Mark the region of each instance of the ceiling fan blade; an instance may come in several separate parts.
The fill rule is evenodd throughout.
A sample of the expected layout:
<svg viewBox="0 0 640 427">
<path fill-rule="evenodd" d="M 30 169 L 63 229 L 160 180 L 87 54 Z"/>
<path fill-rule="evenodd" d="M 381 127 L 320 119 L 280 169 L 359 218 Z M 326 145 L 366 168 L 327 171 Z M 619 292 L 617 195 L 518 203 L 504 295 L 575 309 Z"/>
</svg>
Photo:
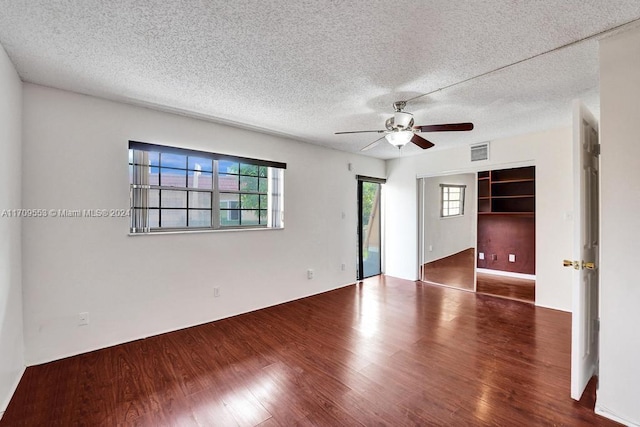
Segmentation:
<svg viewBox="0 0 640 427">
<path fill-rule="evenodd" d="M 384 136 L 374 141 L 363 148 L 359 151 L 366 151 L 373 148 L 379 144 L 385 137 Z"/>
<path fill-rule="evenodd" d="M 416 134 L 414 134 L 410 142 L 411 142 L 423 149 L 427 149 L 430 148 L 434 146 L 434 144 L 420 136 Z"/>
<path fill-rule="evenodd" d="M 432 125 L 418 126 L 414 126 L 414 129 L 420 130 L 422 132 L 434 132 L 457 131 L 471 131 L 474 127 L 473 123 L 466 123 L 442 124 Z"/>
<path fill-rule="evenodd" d="M 345 134 L 364 133 L 383 133 L 387 131 L 383 130 L 365 130 L 363 131 L 349 131 L 339 132 L 335 132 L 336 135 L 341 134 Z"/>
</svg>

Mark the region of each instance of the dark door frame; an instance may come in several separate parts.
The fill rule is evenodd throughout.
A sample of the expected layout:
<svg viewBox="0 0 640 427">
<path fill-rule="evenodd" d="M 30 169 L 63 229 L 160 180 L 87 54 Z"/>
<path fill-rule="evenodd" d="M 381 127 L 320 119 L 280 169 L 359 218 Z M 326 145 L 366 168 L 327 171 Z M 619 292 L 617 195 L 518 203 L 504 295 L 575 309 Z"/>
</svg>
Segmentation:
<svg viewBox="0 0 640 427">
<path fill-rule="evenodd" d="M 364 272 L 363 248 L 364 238 L 362 231 L 363 229 L 363 218 L 362 214 L 363 202 L 363 183 L 366 182 L 380 184 L 386 183 L 386 179 L 377 178 L 359 175 L 356 175 L 357 183 L 357 203 L 358 215 L 357 213 L 358 221 L 357 231 L 358 241 L 358 257 L 357 280 L 365 279 Z M 381 275 L 382 269 L 382 245 L 380 245 L 380 266 L 379 270 Z M 379 199 L 380 209 L 381 211 L 381 203 Z M 380 211 L 378 215 L 382 215 Z M 380 228 L 382 224 L 380 220 Z"/>
</svg>

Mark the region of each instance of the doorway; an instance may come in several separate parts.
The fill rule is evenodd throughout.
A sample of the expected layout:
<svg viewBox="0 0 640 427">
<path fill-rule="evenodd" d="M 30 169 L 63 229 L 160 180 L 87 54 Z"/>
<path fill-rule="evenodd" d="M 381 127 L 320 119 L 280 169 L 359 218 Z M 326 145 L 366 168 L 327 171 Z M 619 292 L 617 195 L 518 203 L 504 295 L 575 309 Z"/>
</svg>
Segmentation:
<svg viewBox="0 0 640 427">
<path fill-rule="evenodd" d="M 478 205 L 477 230 L 478 234 L 477 249 L 477 292 L 531 303 L 535 301 L 535 166 L 519 167 L 481 171 L 477 173 Z"/>
<path fill-rule="evenodd" d="M 358 260 L 357 279 L 361 280 L 365 278 L 375 276 L 382 273 L 381 205 L 381 194 L 382 184 L 386 181 L 380 179 L 361 176 L 357 176 L 358 228 Z"/>
</svg>

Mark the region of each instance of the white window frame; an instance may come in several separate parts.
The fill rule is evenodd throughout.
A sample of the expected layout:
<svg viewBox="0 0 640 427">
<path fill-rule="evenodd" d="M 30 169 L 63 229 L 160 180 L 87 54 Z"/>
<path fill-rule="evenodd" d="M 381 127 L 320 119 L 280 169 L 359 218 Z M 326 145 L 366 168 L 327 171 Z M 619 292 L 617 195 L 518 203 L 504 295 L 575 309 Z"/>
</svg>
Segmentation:
<svg viewBox="0 0 640 427">
<path fill-rule="evenodd" d="M 466 185 L 454 184 L 440 184 L 441 191 L 440 192 L 440 217 L 443 218 L 459 217 L 464 215 L 465 195 Z M 452 194 L 458 194 L 458 198 L 452 198 Z M 460 204 L 456 207 L 452 207 L 456 204 Z M 457 190 L 452 193 L 451 189 Z"/>
</svg>

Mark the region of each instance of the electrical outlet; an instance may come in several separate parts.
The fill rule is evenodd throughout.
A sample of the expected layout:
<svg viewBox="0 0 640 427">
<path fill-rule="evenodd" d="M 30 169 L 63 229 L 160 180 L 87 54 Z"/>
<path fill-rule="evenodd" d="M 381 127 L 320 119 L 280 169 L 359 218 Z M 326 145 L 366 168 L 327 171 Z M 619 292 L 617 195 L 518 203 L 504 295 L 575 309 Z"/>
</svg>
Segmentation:
<svg viewBox="0 0 640 427">
<path fill-rule="evenodd" d="M 307 272 L 307 278 L 309 279 L 313 279 L 314 277 L 314 270 L 312 269 L 308 269 Z"/>
<path fill-rule="evenodd" d="M 512 263 L 515 263 L 516 259 L 516 258 L 515 254 L 509 254 L 508 257 L 508 261 Z"/>
<path fill-rule="evenodd" d="M 485 258 L 484 254 L 483 252 L 479 252 L 478 254 L 478 258 L 481 260 L 484 260 Z"/>
<path fill-rule="evenodd" d="M 433 245 L 429 245 L 428 249 L 430 252 L 433 251 Z"/>
<path fill-rule="evenodd" d="M 497 261 L 497 254 L 491 254 L 491 260 L 493 261 Z"/>
<path fill-rule="evenodd" d="M 341 265 L 341 270 L 344 271 L 346 270 L 346 265 L 347 264 L 343 263 Z"/>
<path fill-rule="evenodd" d="M 214 287 L 213 292 L 214 290 L 214 298 L 220 297 L 220 288 L 218 287 Z"/>
<path fill-rule="evenodd" d="M 80 312 L 78 316 L 78 325 L 80 326 L 84 326 L 89 324 L 89 313 L 87 312 Z"/>
</svg>

